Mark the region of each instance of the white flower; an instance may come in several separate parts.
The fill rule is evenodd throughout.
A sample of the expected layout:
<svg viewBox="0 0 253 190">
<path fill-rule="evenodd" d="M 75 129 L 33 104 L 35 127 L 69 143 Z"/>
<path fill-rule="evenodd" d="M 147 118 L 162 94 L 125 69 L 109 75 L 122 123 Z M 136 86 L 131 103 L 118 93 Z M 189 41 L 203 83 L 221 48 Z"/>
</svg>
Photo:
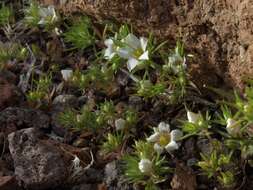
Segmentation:
<svg viewBox="0 0 253 190">
<path fill-rule="evenodd" d="M 154 131 L 155 133 L 148 138 L 147 139 L 148 142 L 152 142 L 156 144 L 154 144 L 154 148 L 158 153 L 162 153 L 165 149 L 168 152 L 170 152 L 179 148 L 179 144 L 176 141 L 183 136 L 182 132 L 179 130 L 174 130 L 170 131 L 170 126 L 164 122 L 161 122 L 158 126 L 158 128 L 155 128 Z"/>
<path fill-rule="evenodd" d="M 152 172 L 152 162 L 148 159 L 141 159 L 141 160 L 138 165 L 139 166 L 139 170 L 143 173 L 147 173 L 145 174 L 150 173 Z"/>
<path fill-rule="evenodd" d="M 117 47 L 115 45 L 112 39 L 106 39 L 104 42 L 104 43 L 107 47 L 107 49 L 105 51 L 104 55 L 105 59 L 109 59 L 109 60 L 113 58 L 115 56 Z"/>
<path fill-rule="evenodd" d="M 115 127 L 117 131 L 124 130 L 124 129 L 126 125 L 126 121 L 124 119 L 120 118 L 120 119 L 115 120 Z"/>
<path fill-rule="evenodd" d="M 229 118 L 227 120 L 227 124 L 226 129 L 229 134 L 235 136 L 239 134 L 240 132 L 240 125 L 238 125 L 237 121 L 233 120 L 235 119 Z"/>
<path fill-rule="evenodd" d="M 64 80 L 67 81 L 70 79 L 73 73 L 73 70 L 69 69 L 64 69 L 66 70 L 61 70 L 61 73 Z"/>
<path fill-rule="evenodd" d="M 54 6 L 48 6 L 47 8 L 41 7 L 39 10 L 40 22 L 39 20 L 38 24 L 43 25 L 47 24 L 48 21 L 53 22 L 57 21 L 58 18 L 57 17 L 56 12 L 54 8 Z"/>
<path fill-rule="evenodd" d="M 127 46 L 128 47 L 119 49 L 118 53 L 120 57 L 122 57 L 128 59 L 127 63 L 127 67 L 129 71 L 132 71 L 141 61 L 145 60 L 149 60 L 149 52 L 145 49 L 147 49 L 148 39 L 143 37 L 142 37 L 139 39 L 134 35 L 130 33 L 127 37 L 122 40 L 123 43 L 127 45 Z"/>
<path fill-rule="evenodd" d="M 189 122 L 192 123 L 196 124 L 197 121 L 201 118 L 201 114 L 199 113 L 192 113 L 194 112 L 187 111 L 187 117 Z"/>
</svg>

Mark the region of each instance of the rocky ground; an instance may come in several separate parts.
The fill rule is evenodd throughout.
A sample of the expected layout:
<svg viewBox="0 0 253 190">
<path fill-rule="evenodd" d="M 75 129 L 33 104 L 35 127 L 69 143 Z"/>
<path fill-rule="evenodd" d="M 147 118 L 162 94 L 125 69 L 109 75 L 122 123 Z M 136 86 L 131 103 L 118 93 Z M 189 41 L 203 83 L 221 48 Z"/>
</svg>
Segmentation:
<svg viewBox="0 0 253 190">
<path fill-rule="evenodd" d="M 220 102 L 234 102 L 232 86 L 240 91 L 244 90 L 246 81 L 252 78 L 253 42 L 253 1 L 247 0 L 235 2 L 222 0 L 212 1 L 205 0 L 199 1 L 186 0 L 181 2 L 160 0 L 154 1 L 150 0 L 142 1 L 133 0 L 129 1 L 112 0 L 96 1 L 83 0 L 71 1 L 41 1 L 42 5 L 53 5 L 62 19 L 55 28 L 46 29 L 40 26 L 32 27 L 23 23 L 26 13 L 22 12 L 30 4 L 18 1 L 4 1 L 6 5 L 12 7 L 15 13 L 13 20 L 6 25 L 2 24 L 0 12 L 0 150 L 0 190 L 140 190 L 145 189 L 145 180 L 149 179 L 147 174 L 141 183 L 131 183 L 124 173 L 124 154 L 132 154 L 134 142 L 140 139 L 145 139 L 161 121 L 165 121 L 175 128 L 187 119 L 186 108 L 204 113 L 208 111 L 214 120 L 216 113 L 220 112 Z M 162 96 L 147 97 L 137 94 L 132 80 L 133 76 L 122 69 L 112 74 L 114 79 L 100 82 L 95 80 L 101 76 L 95 73 L 87 88 L 81 88 L 66 80 L 61 72 L 65 69 L 87 72 L 93 63 L 105 64 L 105 60 L 97 60 L 98 55 L 106 47 L 102 36 L 106 24 L 100 21 L 109 20 L 118 26 L 122 23 L 132 24 L 136 34 L 146 35 L 152 32 L 158 41 L 168 40 L 171 49 L 179 38 L 185 45 L 187 53 L 195 55 L 187 63 L 188 71 L 186 80 L 193 81 L 187 83 L 187 93 L 171 104 Z M 214 127 L 206 129 L 209 135 L 187 134 L 180 140 L 180 148 L 174 152 L 163 153 L 173 171 L 165 174 L 165 178 L 157 187 L 162 190 L 227 189 L 253 189 L 252 159 L 252 119 L 245 136 L 230 137 L 225 128 L 226 124 L 213 122 Z M 114 118 L 110 118 L 98 129 L 72 127 L 71 121 L 66 125 L 58 118 L 68 109 L 80 111 L 84 106 L 91 107 L 89 111 L 99 116 L 103 114 L 99 105 L 109 100 L 113 103 L 115 110 L 114 117 L 125 116 L 125 110 L 133 109 L 138 113 L 133 126 L 120 145 L 113 151 L 105 152 L 102 148 L 108 134 L 115 132 Z M 66 42 L 62 34 L 67 30 L 70 22 L 69 18 L 79 18 L 82 13 L 89 14 L 96 39 L 87 49 L 71 49 L 70 43 Z M 209 179 L 197 163 L 201 160 L 201 154 L 210 156 L 215 150 L 214 145 L 217 140 L 221 145 L 219 156 L 231 150 L 223 143 L 229 138 L 236 139 L 248 148 L 233 149 L 233 158 L 227 165 L 216 170 Z M 51 83 L 43 91 L 44 95 L 34 101 L 32 91 L 38 87 L 40 76 L 50 76 Z M 233 171 L 233 181 L 227 186 L 222 186 L 217 176 L 222 170 Z M 4 48 L 9 44 L 19 43 L 22 47 L 19 52 L 5 59 L 3 52 L 12 51 Z M 159 75 L 154 68 L 148 75 L 153 83 L 159 82 Z M 252 104 L 252 93 L 250 97 L 241 96 Z M 159 65 L 162 59 L 153 56 Z M 173 90 L 174 85 L 170 85 L 169 90 Z M 243 144 L 246 137 L 248 143 Z M 80 123 L 77 114 L 77 123 Z M 143 72 L 138 73 L 141 77 Z M 18 57 L 21 51 L 22 56 Z"/>
</svg>

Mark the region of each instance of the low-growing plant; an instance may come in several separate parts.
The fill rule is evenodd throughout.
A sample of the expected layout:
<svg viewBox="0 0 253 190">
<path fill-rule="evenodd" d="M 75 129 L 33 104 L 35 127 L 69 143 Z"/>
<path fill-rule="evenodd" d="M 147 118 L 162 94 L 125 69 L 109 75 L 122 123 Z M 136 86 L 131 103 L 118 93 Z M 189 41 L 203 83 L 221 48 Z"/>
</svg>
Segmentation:
<svg viewBox="0 0 253 190">
<path fill-rule="evenodd" d="M 29 27 L 33 28 L 38 27 L 42 27 L 46 30 L 49 31 L 55 28 L 59 20 L 59 16 L 56 12 L 54 6 L 50 6 L 44 7 L 46 6 L 41 6 L 35 1 L 31 1 L 31 2 L 28 7 L 25 8 L 24 11 L 25 16 L 24 19 L 25 24 Z"/>
<path fill-rule="evenodd" d="M 104 153 L 108 153 L 116 151 L 118 151 L 123 144 L 124 140 L 124 134 L 123 132 L 119 132 L 114 134 L 112 133 L 107 134 L 106 139 L 101 148 L 102 149 Z"/>
<path fill-rule="evenodd" d="M 154 151 L 153 146 L 152 144 L 147 142 L 142 141 L 138 141 L 135 143 L 134 150 L 135 150 L 133 154 L 124 156 L 123 160 L 125 164 L 125 175 L 130 182 L 133 183 L 143 185 L 145 188 L 145 190 L 153 190 L 158 189 L 157 185 L 156 184 L 160 183 L 166 180 L 166 174 L 171 171 L 169 167 L 165 166 L 167 165 L 167 161 Z"/>
<path fill-rule="evenodd" d="M 83 71 L 78 70 L 74 71 L 72 76 L 69 81 L 70 83 L 80 89 L 80 91 L 84 91 L 88 88 L 90 88 L 102 90 L 107 90 L 109 85 L 111 85 L 111 81 L 113 81 L 114 75 L 113 70 L 112 70 L 109 68 L 103 68 L 99 65 L 91 65 L 87 70 Z"/>
<path fill-rule="evenodd" d="M 39 107 L 45 104 L 49 105 L 50 104 L 52 100 L 52 96 L 51 92 L 52 88 L 52 73 L 47 74 L 49 75 L 41 75 L 38 80 L 33 79 L 31 87 L 31 88 L 30 92 L 29 90 L 26 96 L 27 100 L 32 106 Z"/>
<path fill-rule="evenodd" d="M 192 113 L 194 112 L 187 111 L 187 113 L 188 121 L 183 122 L 182 130 L 188 135 L 190 136 L 192 135 L 196 135 L 209 137 L 210 135 L 209 127 L 210 129 L 211 127 L 211 118 L 208 112 L 206 112 L 206 114 L 205 118 L 202 114 L 198 113 Z"/>
<path fill-rule="evenodd" d="M 225 187 L 229 187 L 233 186 L 234 182 L 235 182 L 233 169 L 234 169 L 232 165 L 233 164 L 231 159 L 232 155 L 232 151 L 230 154 L 218 153 L 218 151 L 217 150 L 213 150 L 211 154 L 212 155 L 209 155 L 201 154 L 201 161 L 198 162 L 198 165 L 204 173 L 209 178 L 214 178 L 219 181 L 221 185 Z"/>
<path fill-rule="evenodd" d="M 2 5 L 0 9 L 0 26 L 3 26 L 8 25 L 14 22 L 14 12 L 12 7 L 8 6 L 6 6 L 3 2 Z"/>
<path fill-rule="evenodd" d="M 137 83 L 137 95 L 145 98 L 146 99 L 152 98 L 156 96 L 158 96 L 164 93 L 166 89 L 166 87 L 165 85 L 161 83 L 153 84 L 148 80 L 142 80 Z"/>
<path fill-rule="evenodd" d="M 0 42 L 0 69 L 4 69 L 9 61 L 21 61 L 25 60 L 28 56 L 28 52 L 26 48 L 25 48 L 21 45 L 18 43 L 13 43 L 9 42 L 5 43 Z"/>
<path fill-rule="evenodd" d="M 90 110 L 88 106 L 85 106 L 79 111 L 73 109 L 69 109 L 64 112 L 60 113 L 58 117 L 59 122 L 65 127 L 77 130 L 96 130 L 101 126 L 97 121 L 97 114 L 91 110 Z"/>
<path fill-rule="evenodd" d="M 97 122 L 101 124 L 105 124 L 106 123 L 110 124 L 112 123 L 114 118 L 115 118 L 116 114 L 115 111 L 116 113 L 115 107 L 112 101 L 105 101 L 104 103 L 100 104 L 99 109 L 99 114 L 97 118 Z"/>
<path fill-rule="evenodd" d="M 159 80 L 168 83 L 170 92 L 169 95 L 169 101 L 173 104 L 175 104 L 183 100 L 187 92 L 186 90 L 190 83 L 189 79 L 187 75 L 187 71 L 186 58 L 183 44 L 179 42 L 177 42 L 177 44 L 174 50 L 168 55 L 170 56 L 165 56 L 165 63 L 162 67 L 161 75 Z"/>
<path fill-rule="evenodd" d="M 92 29 L 92 25 L 90 20 L 88 17 L 82 16 L 84 17 L 79 18 L 79 20 L 74 20 L 72 26 L 68 27 L 67 30 L 63 35 L 66 42 L 69 43 L 73 46 L 73 49 L 84 50 L 84 49 L 93 45 L 94 45 L 96 39 L 94 33 Z"/>
</svg>

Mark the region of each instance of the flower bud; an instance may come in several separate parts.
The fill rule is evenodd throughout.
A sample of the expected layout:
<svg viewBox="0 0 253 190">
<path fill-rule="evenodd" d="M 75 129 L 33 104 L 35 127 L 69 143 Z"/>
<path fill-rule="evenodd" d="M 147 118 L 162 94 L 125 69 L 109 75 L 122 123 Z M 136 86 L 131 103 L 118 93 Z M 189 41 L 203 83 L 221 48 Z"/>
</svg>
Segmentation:
<svg viewBox="0 0 253 190">
<path fill-rule="evenodd" d="M 148 159 L 141 159 L 141 161 L 139 163 L 139 169 L 142 173 L 146 173 L 146 174 L 151 172 L 152 170 L 152 162 Z"/>
</svg>

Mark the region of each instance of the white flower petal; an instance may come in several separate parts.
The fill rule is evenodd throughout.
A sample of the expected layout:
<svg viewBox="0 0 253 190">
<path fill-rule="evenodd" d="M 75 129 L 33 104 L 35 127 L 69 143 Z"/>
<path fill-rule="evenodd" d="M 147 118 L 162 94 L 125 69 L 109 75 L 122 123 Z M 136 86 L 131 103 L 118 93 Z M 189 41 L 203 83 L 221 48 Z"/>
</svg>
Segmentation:
<svg viewBox="0 0 253 190">
<path fill-rule="evenodd" d="M 150 52 L 146 51 L 139 57 L 139 60 L 149 60 L 149 53 Z"/>
<path fill-rule="evenodd" d="M 138 165 L 139 166 L 139 170 L 143 173 L 150 173 L 152 170 L 152 162 L 148 159 L 141 159 L 141 160 Z"/>
<path fill-rule="evenodd" d="M 117 50 L 117 54 L 122 58 L 129 59 L 131 56 L 130 57 L 131 53 L 131 49 L 123 48 L 121 48 Z"/>
<path fill-rule="evenodd" d="M 130 72 L 139 64 L 139 61 L 137 59 L 133 58 L 129 58 L 129 60 L 127 62 L 127 67 Z"/>
<path fill-rule="evenodd" d="M 109 60 L 113 58 L 116 53 L 115 53 L 113 48 L 111 47 L 107 47 L 109 48 L 105 49 L 104 55 L 105 59 L 109 59 Z"/>
<path fill-rule="evenodd" d="M 61 73 L 64 80 L 67 81 L 70 79 L 73 73 L 73 70 L 69 69 L 64 69 L 66 70 L 61 70 Z"/>
<path fill-rule="evenodd" d="M 38 25 L 45 25 L 46 23 L 45 19 L 43 17 L 38 23 Z"/>
<path fill-rule="evenodd" d="M 157 143 L 155 143 L 154 146 L 154 150 L 159 154 L 163 153 L 164 149 L 164 148 Z"/>
<path fill-rule="evenodd" d="M 130 48 L 137 49 L 141 48 L 141 44 L 139 39 L 134 35 L 130 33 L 131 34 L 127 34 L 129 35 L 124 39 L 123 38 L 123 42 L 125 42 Z"/>
<path fill-rule="evenodd" d="M 147 138 L 147 141 L 150 142 L 155 142 L 159 140 L 159 135 L 160 137 L 159 133 L 155 132 L 154 134 Z"/>
<path fill-rule="evenodd" d="M 116 130 L 119 130 L 117 131 L 122 130 L 124 129 L 126 125 L 126 121 L 124 119 L 120 118 L 121 119 L 117 119 L 115 122 L 115 126 Z"/>
<path fill-rule="evenodd" d="M 169 134 L 170 130 L 170 125 L 165 123 L 166 122 L 160 122 L 158 126 L 159 132 L 168 132 Z"/>
<path fill-rule="evenodd" d="M 106 39 L 104 42 L 104 44 L 108 47 L 115 45 L 114 44 L 113 40 L 111 39 Z"/>
<path fill-rule="evenodd" d="M 172 141 L 168 144 L 167 144 L 165 148 L 167 152 L 171 152 L 179 148 L 179 145 L 174 141 Z"/>
<path fill-rule="evenodd" d="M 201 114 L 197 113 L 192 113 L 194 112 L 187 111 L 187 117 L 189 122 L 191 123 L 195 123 L 195 125 L 197 121 L 201 118 Z"/>
<path fill-rule="evenodd" d="M 235 136 L 239 134 L 240 132 L 240 125 L 238 125 L 238 124 L 234 119 L 230 118 L 227 119 L 227 124 L 226 129 L 229 134 Z"/>
<path fill-rule="evenodd" d="M 172 130 L 171 133 L 171 141 L 176 141 L 180 139 L 183 135 L 183 134 L 180 130 L 176 129 L 177 130 Z"/>
<path fill-rule="evenodd" d="M 146 51 L 147 46 L 148 42 L 148 39 L 144 37 L 141 37 L 140 40 L 141 47 L 143 51 Z"/>
</svg>

